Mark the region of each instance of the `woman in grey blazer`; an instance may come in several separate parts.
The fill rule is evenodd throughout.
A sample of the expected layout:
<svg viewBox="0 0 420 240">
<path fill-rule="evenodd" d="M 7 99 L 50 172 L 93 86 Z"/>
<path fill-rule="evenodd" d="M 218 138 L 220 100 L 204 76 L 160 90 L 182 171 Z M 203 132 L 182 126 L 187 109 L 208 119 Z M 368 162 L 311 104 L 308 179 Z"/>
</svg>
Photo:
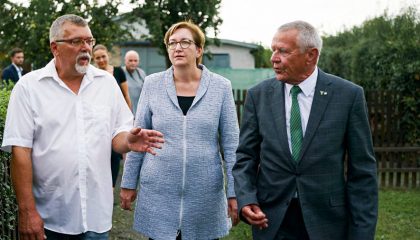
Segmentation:
<svg viewBox="0 0 420 240">
<path fill-rule="evenodd" d="M 210 71 L 200 63 L 202 58 L 205 38 L 200 28 L 191 22 L 179 22 L 171 27 L 166 34 L 164 40 L 172 67 L 165 71 L 148 76 L 145 81 L 137 109 L 135 126 L 159 130 L 164 134 L 165 144 L 162 149 L 156 150 L 157 155 L 147 154 L 129 153 L 125 163 L 120 195 L 122 208 L 130 209 L 131 202 L 137 198 L 134 223 L 134 229 L 149 237 L 157 240 L 180 239 L 216 239 L 227 235 L 232 224 L 238 224 L 237 207 L 233 183 L 232 168 L 236 158 L 235 153 L 238 143 L 239 130 L 230 81 Z M 224 163 L 222 163 L 220 148 L 224 149 Z M 225 191 L 224 175 L 227 181 L 227 191 Z"/>
</svg>

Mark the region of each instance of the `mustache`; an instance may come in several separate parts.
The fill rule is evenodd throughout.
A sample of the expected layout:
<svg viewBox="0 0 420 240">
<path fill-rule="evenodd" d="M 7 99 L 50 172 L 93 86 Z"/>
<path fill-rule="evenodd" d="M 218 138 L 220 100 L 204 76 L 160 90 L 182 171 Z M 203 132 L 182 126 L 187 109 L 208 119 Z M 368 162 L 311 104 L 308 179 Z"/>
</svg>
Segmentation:
<svg viewBox="0 0 420 240">
<path fill-rule="evenodd" d="M 88 52 L 81 52 L 83 53 L 79 53 L 76 58 L 77 61 L 82 58 L 88 58 L 90 62 L 91 56 Z"/>
</svg>

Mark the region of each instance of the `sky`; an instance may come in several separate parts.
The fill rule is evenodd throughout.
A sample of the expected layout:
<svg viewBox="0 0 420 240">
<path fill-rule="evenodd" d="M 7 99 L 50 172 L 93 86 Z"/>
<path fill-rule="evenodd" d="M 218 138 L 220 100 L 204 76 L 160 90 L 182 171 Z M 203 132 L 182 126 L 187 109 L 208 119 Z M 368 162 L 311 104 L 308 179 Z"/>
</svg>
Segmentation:
<svg viewBox="0 0 420 240">
<path fill-rule="evenodd" d="M 352 27 L 361 25 L 365 20 L 380 16 L 387 10 L 389 15 L 397 15 L 402 9 L 408 6 L 416 6 L 420 13 L 420 0 L 291 0 L 287 1 L 283 0 L 222 0 L 222 5 L 220 11 L 220 15 L 223 21 L 218 37 L 224 39 L 228 39 L 253 43 L 260 43 L 268 48 L 271 44 L 272 38 L 278 27 L 285 23 L 297 20 L 303 20 L 309 22 L 318 30 L 321 35 L 333 35 L 339 32 Z"/>
<path fill-rule="evenodd" d="M 223 20 L 218 36 L 220 38 L 261 44 L 266 47 L 269 47 L 273 36 L 279 26 L 285 23 L 297 20 L 303 20 L 309 22 L 318 30 L 321 35 L 332 35 L 355 26 L 359 26 L 366 20 L 382 15 L 386 11 L 390 16 L 399 14 L 404 7 L 413 6 L 420 10 L 420 0 L 287 0 L 222 0 L 220 11 L 220 16 Z M 122 0 L 123 4 L 120 8 L 120 12 L 129 12 L 133 5 L 129 4 L 130 0 Z M 11 0 L 14 2 L 23 2 L 27 4 L 28 0 Z M 103 2 L 107 0 L 99 0 L 99 2 Z"/>
</svg>

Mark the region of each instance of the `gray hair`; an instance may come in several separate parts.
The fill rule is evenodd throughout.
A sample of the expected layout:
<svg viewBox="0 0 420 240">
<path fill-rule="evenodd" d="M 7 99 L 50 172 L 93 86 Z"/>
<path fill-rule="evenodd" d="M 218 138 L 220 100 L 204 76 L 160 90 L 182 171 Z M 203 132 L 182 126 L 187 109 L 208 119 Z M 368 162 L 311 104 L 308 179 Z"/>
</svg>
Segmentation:
<svg viewBox="0 0 420 240">
<path fill-rule="evenodd" d="M 126 60 L 129 54 L 133 54 L 136 55 L 139 60 L 140 60 L 140 55 L 136 52 L 138 51 L 132 50 L 128 50 L 130 51 L 127 51 L 125 55 L 125 58 Z"/>
<path fill-rule="evenodd" d="M 300 50 L 302 53 L 309 48 L 316 48 L 318 51 L 320 56 L 322 48 L 322 40 L 317 31 L 312 25 L 304 21 L 295 21 L 293 22 L 287 23 L 283 25 L 278 28 L 278 32 L 282 32 L 292 30 L 297 30 L 298 32 L 297 43 L 300 48 Z"/>
<path fill-rule="evenodd" d="M 69 22 L 77 26 L 83 27 L 88 26 L 88 24 L 82 17 L 72 14 L 68 14 L 59 17 L 53 22 L 50 28 L 49 37 L 50 43 L 63 37 L 64 33 L 63 32 L 62 25 L 63 27 L 64 23 Z"/>
</svg>

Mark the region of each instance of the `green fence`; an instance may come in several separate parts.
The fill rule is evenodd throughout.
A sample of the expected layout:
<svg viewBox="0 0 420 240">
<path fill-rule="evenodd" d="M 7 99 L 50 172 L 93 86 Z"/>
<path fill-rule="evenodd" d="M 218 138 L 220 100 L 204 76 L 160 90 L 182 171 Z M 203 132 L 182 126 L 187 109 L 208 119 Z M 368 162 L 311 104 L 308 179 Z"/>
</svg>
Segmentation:
<svg viewBox="0 0 420 240">
<path fill-rule="evenodd" d="M 266 79 L 274 77 L 274 73 L 272 69 L 267 68 L 251 69 L 239 69 L 219 68 L 210 69 L 210 70 L 230 80 L 232 84 L 232 89 L 247 89 Z"/>
</svg>

